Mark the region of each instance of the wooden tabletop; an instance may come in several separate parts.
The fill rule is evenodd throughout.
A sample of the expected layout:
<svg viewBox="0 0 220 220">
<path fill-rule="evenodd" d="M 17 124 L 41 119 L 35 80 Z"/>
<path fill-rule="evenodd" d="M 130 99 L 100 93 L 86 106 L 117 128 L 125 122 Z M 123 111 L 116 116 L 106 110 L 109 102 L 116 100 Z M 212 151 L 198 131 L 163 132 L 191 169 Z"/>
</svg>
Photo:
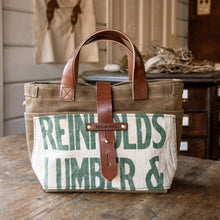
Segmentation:
<svg viewBox="0 0 220 220">
<path fill-rule="evenodd" d="M 99 193 L 45 193 L 42 189 L 37 179 L 32 170 L 28 157 L 25 135 L 14 135 L 16 136 L 5 137 L 0 139 L 0 219 L 6 220 L 9 219 L 49 219 L 53 220 L 68 219 L 89 219 L 93 220 L 102 219 L 135 219 L 146 220 L 151 219 L 155 220 L 196 219 L 200 220 L 205 219 L 209 220 L 220 219 L 220 161 L 214 161 L 188 157 L 179 157 L 178 169 L 171 189 L 168 194 L 141 194 Z"/>
</svg>

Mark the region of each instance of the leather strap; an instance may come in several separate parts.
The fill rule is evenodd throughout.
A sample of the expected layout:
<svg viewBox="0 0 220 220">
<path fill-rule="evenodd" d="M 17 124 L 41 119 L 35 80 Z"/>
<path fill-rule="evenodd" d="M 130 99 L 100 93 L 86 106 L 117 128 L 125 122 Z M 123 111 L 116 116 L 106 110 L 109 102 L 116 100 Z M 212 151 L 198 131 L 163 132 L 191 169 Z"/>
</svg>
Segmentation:
<svg viewBox="0 0 220 220">
<path fill-rule="evenodd" d="M 78 80 L 78 74 L 79 58 L 80 50 L 83 45 L 83 41 L 75 50 L 65 66 L 64 69 L 61 81 L 60 94 L 60 99 L 63 101 L 74 101 L 75 92 L 74 87 L 74 83 L 79 81 Z M 133 80 L 132 79 L 132 72 L 133 66 L 132 57 L 132 53 L 131 51 L 123 41 L 122 39 L 115 36 L 111 36 L 111 40 L 117 43 L 122 45 L 126 50 L 126 52 L 128 59 L 129 81 Z M 88 44 L 94 41 L 99 40 L 110 40 L 109 36 L 102 35 L 92 39 L 86 43 L 84 44 Z M 75 61 L 75 66 L 73 69 L 73 64 Z"/>
<path fill-rule="evenodd" d="M 146 76 L 142 59 L 141 55 L 137 49 L 132 43 L 129 37 L 123 33 L 119 31 L 109 29 L 105 30 L 99 31 L 89 36 L 83 41 L 81 43 L 74 52 L 72 56 L 68 61 L 64 69 L 62 78 L 61 83 L 60 92 L 60 96 L 61 100 L 66 101 L 74 101 L 75 89 L 75 83 L 78 79 L 78 72 L 79 54 L 82 46 L 89 43 L 93 41 L 105 39 L 115 41 L 121 44 L 125 45 L 122 39 L 127 40 L 131 46 L 132 54 L 132 60 L 130 55 L 128 55 L 129 69 L 129 79 L 133 81 L 133 99 L 135 100 L 148 99 L 147 83 Z M 65 94 L 68 93 L 68 95 Z M 74 73 L 74 78 L 73 76 Z"/>
<path fill-rule="evenodd" d="M 128 67 L 129 79 L 131 82 L 132 78 L 132 72 L 133 66 L 132 59 L 133 55 L 132 52 L 124 42 L 121 38 L 118 37 L 113 35 L 109 37 L 109 35 L 102 34 L 104 35 L 98 36 L 95 38 L 93 38 L 85 44 L 89 44 L 95 41 L 106 40 L 110 40 L 114 42 L 119 44 L 125 48 L 127 57 L 128 59 Z M 79 58 L 80 50 L 78 54 L 78 55 L 75 60 L 75 65 L 73 73 L 74 73 L 75 81 L 76 82 L 78 82 L 78 74 Z M 72 63 L 73 65 L 73 62 Z"/>
<path fill-rule="evenodd" d="M 113 179 L 117 174 L 116 154 L 115 145 L 115 140 L 114 131 L 112 130 L 100 130 L 99 133 L 100 152 L 101 166 L 102 176 L 109 181 L 112 181 Z M 102 124 L 103 123 L 113 123 L 112 108 L 111 88 L 111 84 L 109 83 L 98 82 L 97 85 L 97 107 L 98 119 L 98 123 Z"/>
<path fill-rule="evenodd" d="M 131 81 L 132 79 L 133 61 L 132 63 L 133 57 L 133 55 L 131 51 L 121 38 L 117 36 L 111 35 L 111 36 L 103 34 L 100 36 L 96 36 L 92 38 L 87 41 L 84 40 L 76 49 L 71 56 L 67 62 L 67 64 L 65 65 L 61 81 L 60 96 L 62 101 L 74 101 L 75 90 L 74 89 L 74 83 L 79 81 L 78 80 L 78 74 L 79 58 L 80 50 L 83 45 L 91 43 L 97 40 L 111 40 L 117 43 L 122 45 L 126 50 L 126 52 L 128 59 L 129 80 Z M 73 63 L 75 63 L 74 67 Z"/>
<path fill-rule="evenodd" d="M 126 122 L 122 123 L 86 123 L 86 131 L 102 131 L 100 130 L 108 131 L 106 130 L 112 131 L 123 130 L 127 130 L 127 126 L 128 126 Z"/>
</svg>

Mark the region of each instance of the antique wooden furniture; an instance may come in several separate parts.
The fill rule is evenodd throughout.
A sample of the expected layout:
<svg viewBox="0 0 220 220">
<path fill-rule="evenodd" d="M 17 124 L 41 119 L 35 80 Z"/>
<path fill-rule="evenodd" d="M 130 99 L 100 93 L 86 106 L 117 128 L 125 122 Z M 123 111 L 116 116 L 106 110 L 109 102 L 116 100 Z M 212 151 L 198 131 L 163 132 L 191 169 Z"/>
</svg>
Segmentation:
<svg viewBox="0 0 220 220">
<path fill-rule="evenodd" d="M 220 158 L 220 72 L 212 72 L 214 73 L 192 74 L 147 74 L 148 80 L 163 79 L 168 79 L 172 78 L 184 80 L 183 105 L 184 110 L 183 125 L 183 131 L 180 149 L 181 149 L 181 155 L 192 156 L 202 158 L 216 159 Z M 127 80 L 127 76 L 121 73 L 108 73 L 101 71 L 87 71 L 82 74 L 82 77 L 86 82 L 93 83 L 97 81 L 107 81 L 111 80 L 114 83 Z"/>
<path fill-rule="evenodd" d="M 217 73 L 212 73 L 208 74 L 161 74 L 155 77 L 162 78 L 160 79 L 173 77 L 174 78 L 181 79 L 184 81 L 183 102 L 184 113 L 183 122 L 183 128 L 182 139 L 180 149 L 182 155 L 192 156 L 196 157 L 214 159 L 218 159 L 220 156 L 220 118 L 218 117 L 220 112 L 220 75 Z M 148 76 L 149 79 L 152 76 Z"/>
<path fill-rule="evenodd" d="M 147 194 L 95 193 L 45 193 L 42 189 L 37 179 L 32 170 L 28 157 L 25 134 L 6 137 L 0 139 L 0 197 L 1 201 L 0 206 L 0 219 L 8 220 L 11 219 L 98 219 L 218 219 L 220 211 L 220 178 L 219 180 L 220 161 L 206 160 L 197 158 L 181 156 L 178 163 L 178 170 L 175 177 L 172 188 L 168 194 Z"/>
<path fill-rule="evenodd" d="M 220 29 L 218 28 L 220 25 L 220 0 L 201 0 L 199 1 L 188 1 L 189 5 L 188 30 L 188 46 L 196 60 L 208 60 L 219 63 L 220 61 L 220 52 L 219 54 L 220 46 L 219 39 L 220 33 Z M 203 6 L 211 4 L 210 11 L 206 14 L 203 10 L 203 14 L 197 12 L 200 7 L 198 7 L 199 2 Z"/>
</svg>

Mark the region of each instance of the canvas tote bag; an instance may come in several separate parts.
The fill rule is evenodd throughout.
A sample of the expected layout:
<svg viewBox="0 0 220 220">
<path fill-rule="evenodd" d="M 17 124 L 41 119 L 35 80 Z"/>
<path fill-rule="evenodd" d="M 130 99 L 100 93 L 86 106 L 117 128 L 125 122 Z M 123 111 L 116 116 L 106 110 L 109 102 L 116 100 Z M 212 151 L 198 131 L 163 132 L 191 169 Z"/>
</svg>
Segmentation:
<svg viewBox="0 0 220 220">
<path fill-rule="evenodd" d="M 182 95 L 183 85 L 182 81 L 172 80 L 162 80 L 147 82 L 143 64 L 140 54 L 127 35 L 119 31 L 113 30 L 101 30 L 87 37 L 76 49 L 64 68 L 61 82 L 34 82 L 25 84 L 26 110 L 25 114 L 27 142 L 31 164 L 44 190 L 49 192 L 58 191 L 86 191 L 125 192 L 166 192 L 171 186 L 177 167 L 177 160 L 181 135 L 182 112 Z M 130 81 L 112 86 L 108 83 L 99 82 L 96 86 L 87 84 L 78 83 L 78 74 L 79 54 L 82 47 L 97 40 L 111 40 L 119 43 L 126 49 L 129 63 L 129 77 Z"/>
</svg>

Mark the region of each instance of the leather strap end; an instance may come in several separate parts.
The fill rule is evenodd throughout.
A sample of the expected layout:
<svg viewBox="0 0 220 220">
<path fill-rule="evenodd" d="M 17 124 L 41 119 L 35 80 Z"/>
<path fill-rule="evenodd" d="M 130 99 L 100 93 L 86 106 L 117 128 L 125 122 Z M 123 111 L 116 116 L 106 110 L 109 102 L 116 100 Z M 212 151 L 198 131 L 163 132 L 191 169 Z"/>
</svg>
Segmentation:
<svg viewBox="0 0 220 220">
<path fill-rule="evenodd" d="M 148 92 L 147 85 L 145 86 L 139 85 L 135 85 L 133 95 L 133 100 L 144 100 L 148 99 Z"/>
<path fill-rule="evenodd" d="M 74 101 L 74 88 L 68 87 L 61 87 L 60 90 L 60 100 L 63 101 Z"/>
<path fill-rule="evenodd" d="M 101 166 L 102 176 L 110 182 L 117 176 L 117 165 L 116 161 L 115 142 L 114 131 L 99 131 L 99 136 L 101 147 L 100 151 L 101 155 Z M 106 137 L 106 133 L 107 135 L 107 140 Z"/>
</svg>

